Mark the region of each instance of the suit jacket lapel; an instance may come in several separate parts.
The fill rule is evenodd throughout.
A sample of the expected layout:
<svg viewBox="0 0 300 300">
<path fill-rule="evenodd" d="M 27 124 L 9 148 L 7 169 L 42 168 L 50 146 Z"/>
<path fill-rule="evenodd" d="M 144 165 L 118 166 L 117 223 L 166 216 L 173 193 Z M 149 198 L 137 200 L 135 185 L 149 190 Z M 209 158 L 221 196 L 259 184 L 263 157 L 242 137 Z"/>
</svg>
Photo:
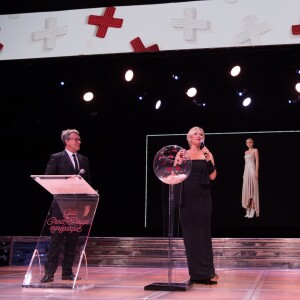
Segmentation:
<svg viewBox="0 0 300 300">
<path fill-rule="evenodd" d="M 79 166 L 79 171 L 82 167 L 82 163 L 81 156 L 78 152 L 77 155 Z"/>
</svg>

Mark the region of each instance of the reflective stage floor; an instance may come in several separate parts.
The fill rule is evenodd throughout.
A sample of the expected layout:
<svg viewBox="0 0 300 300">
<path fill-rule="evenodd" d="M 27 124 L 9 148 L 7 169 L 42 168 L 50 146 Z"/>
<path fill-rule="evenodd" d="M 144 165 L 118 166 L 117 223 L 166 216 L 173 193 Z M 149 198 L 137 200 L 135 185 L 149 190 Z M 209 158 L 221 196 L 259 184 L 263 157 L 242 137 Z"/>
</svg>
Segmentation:
<svg viewBox="0 0 300 300">
<path fill-rule="evenodd" d="M 75 300 L 79 299 L 86 300 L 102 299 L 119 300 L 140 300 L 161 299 L 165 300 L 172 299 L 192 299 L 249 300 L 247 299 L 256 300 L 296 300 L 300 299 L 300 269 L 294 269 L 290 270 L 286 269 L 233 269 L 229 268 L 217 269 L 219 280 L 217 285 L 210 286 L 195 284 L 185 291 L 144 290 L 145 286 L 160 282 L 170 284 L 170 277 L 172 283 L 180 283 L 185 282 L 188 278 L 187 270 L 185 267 L 173 269 L 171 274 L 167 268 L 135 267 L 89 267 L 88 272 L 89 272 L 88 281 L 84 280 L 78 281 L 78 288 L 73 289 L 33 288 L 28 288 L 22 287 L 24 276 L 26 272 L 26 267 L 6 267 L 0 267 L 0 300 L 41 300 L 45 299 L 55 300 L 59 299 L 66 300 L 70 299 Z M 56 276 L 59 281 L 59 271 Z"/>
</svg>

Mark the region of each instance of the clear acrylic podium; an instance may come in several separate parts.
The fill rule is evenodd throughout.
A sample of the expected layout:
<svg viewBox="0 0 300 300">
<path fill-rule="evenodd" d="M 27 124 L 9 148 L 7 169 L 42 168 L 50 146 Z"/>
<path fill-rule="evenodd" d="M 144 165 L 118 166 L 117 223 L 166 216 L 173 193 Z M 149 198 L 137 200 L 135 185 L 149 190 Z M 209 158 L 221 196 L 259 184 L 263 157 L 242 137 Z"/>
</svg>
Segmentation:
<svg viewBox="0 0 300 300">
<path fill-rule="evenodd" d="M 30 175 L 34 180 L 53 195 L 53 200 L 45 221 L 26 273 L 23 282 L 23 287 L 34 288 L 70 288 L 85 289 L 94 287 L 88 283 L 88 276 L 87 259 L 85 253 L 85 249 L 99 200 L 98 192 L 93 189 L 80 175 Z M 47 254 L 51 241 L 51 237 L 55 235 L 59 238 L 60 254 L 58 268 L 54 275 L 54 281 L 42 284 L 41 280 L 45 273 L 45 264 L 47 261 Z M 75 280 L 62 280 L 63 247 L 65 238 L 71 239 L 75 242 L 75 257 L 72 269 L 75 276 Z"/>
</svg>

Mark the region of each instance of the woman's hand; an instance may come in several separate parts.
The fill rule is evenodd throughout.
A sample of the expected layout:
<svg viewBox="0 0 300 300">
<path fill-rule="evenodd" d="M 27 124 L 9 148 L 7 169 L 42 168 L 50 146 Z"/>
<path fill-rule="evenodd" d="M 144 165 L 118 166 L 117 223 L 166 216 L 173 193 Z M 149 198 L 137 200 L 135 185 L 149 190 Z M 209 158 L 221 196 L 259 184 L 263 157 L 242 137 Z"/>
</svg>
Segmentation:
<svg viewBox="0 0 300 300">
<path fill-rule="evenodd" d="M 206 146 L 202 148 L 202 151 L 204 155 L 206 160 L 208 161 L 212 159 L 212 156 L 208 148 Z"/>
<path fill-rule="evenodd" d="M 185 149 L 182 149 L 178 151 L 175 157 L 174 164 L 174 166 L 179 165 L 181 165 L 185 159 L 186 157 L 187 152 L 186 151 Z"/>
</svg>

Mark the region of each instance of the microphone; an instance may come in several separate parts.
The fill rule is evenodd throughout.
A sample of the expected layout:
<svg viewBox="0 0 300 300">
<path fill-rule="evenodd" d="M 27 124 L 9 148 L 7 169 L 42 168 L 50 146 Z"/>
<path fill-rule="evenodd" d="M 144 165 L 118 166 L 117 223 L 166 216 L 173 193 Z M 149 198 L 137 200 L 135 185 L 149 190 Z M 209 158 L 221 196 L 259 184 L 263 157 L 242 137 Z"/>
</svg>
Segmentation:
<svg viewBox="0 0 300 300">
<path fill-rule="evenodd" d="M 85 173 L 85 169 L 80 169 L 79 173 L 76 175 L 80 175 Z"/>
<path fill-rule="evenodd" d="M 204 139 L 201 139 L 200 142 L 200 150 L 202 150 L 205 146 Z M 205 159 L 207 157 L 207 153 L 204 153 Z"/>
<path fill-rule="evenodd" d="M 200 150 L 202 150 L 205 146 L 204 139 L 201 139 L 200 142 Z"/>
</svg>

